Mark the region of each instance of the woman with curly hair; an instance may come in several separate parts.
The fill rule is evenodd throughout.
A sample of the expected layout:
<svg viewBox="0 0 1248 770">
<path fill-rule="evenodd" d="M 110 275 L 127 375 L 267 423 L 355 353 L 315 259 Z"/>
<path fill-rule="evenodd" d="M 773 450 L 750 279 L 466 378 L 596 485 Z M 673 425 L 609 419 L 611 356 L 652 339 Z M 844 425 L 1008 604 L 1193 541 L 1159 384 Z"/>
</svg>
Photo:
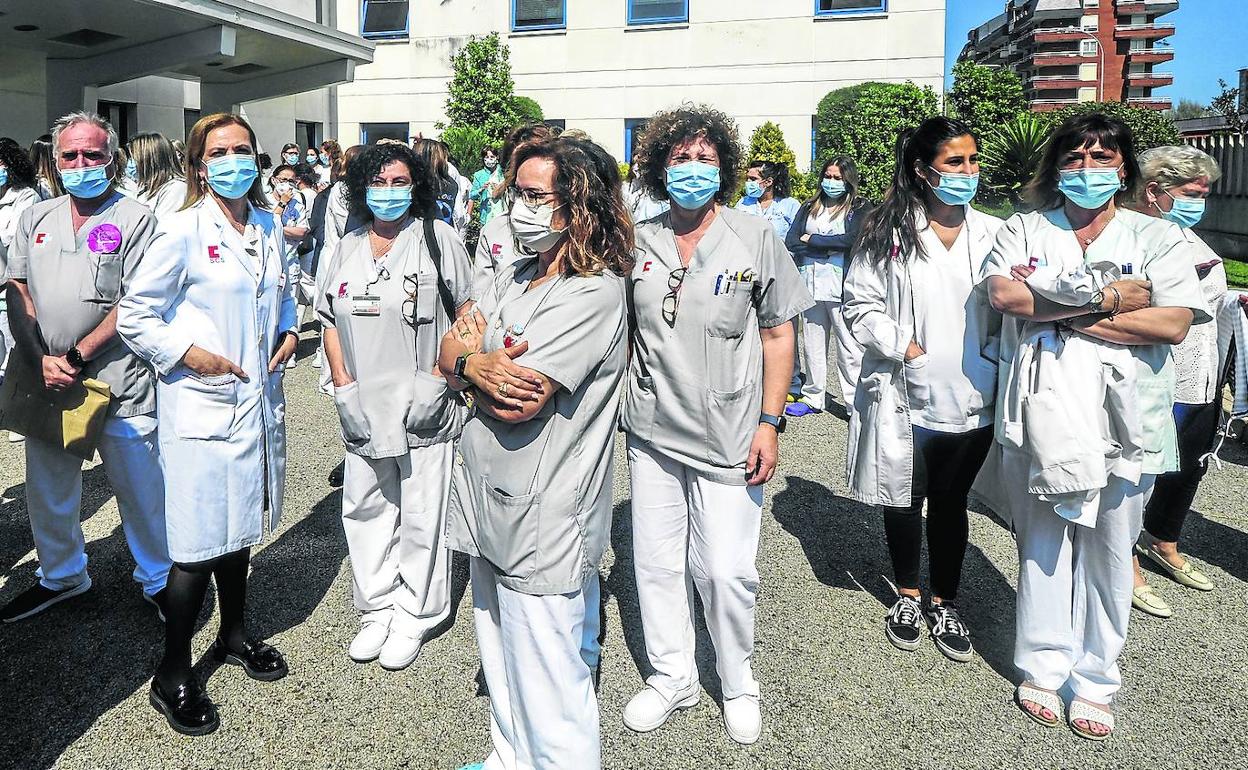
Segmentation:
<svg viewBox="0 0 1248 770">
<path fill-rule="evenodd" d="M 624 710 L 624 724 L 641 733 L 659 728 L 675 710 L 694 706 L 700 697 L 690 579 L 701 595 L 723 687 L 725 725 L 731 738 L 746 745 L 757 740 L 761 729 L 759 688 L 751 672 L 758 573 L 755 568 L 764 485 L 773 475 L 778 461 L 778 435 L 785 427 L 783 411 L 793 365 L 793 318 L 813 304 L 788 252 L 769 221 L 724 206 L 735 189 L 740 153 L 736 129 L 727 115 L 707 107 L 688 106 L 658 114 L 650 121 L 638 151 L 641 180 L 653 197 L 673 203 L 669 212 L 636 226 L 638 259 L 630 280 L 636 329 L 621 423 L 628 439 L 636 577 L 648 658 L 655 672 Z"/>
<path fill-rule="evenodd" d="M 450 559 L 443 540 L 454 443 L 463 425 L 463 414 L 437 367 L 439 342 L 469 298 L 471 267 L 465 250 L 451 227 L 436 219 L 433 180 L 426 165 L 402 143 L 371 146 L 349 169 L 346 181 L 351 208 L 368 223 L 345 236 L 327 257 L 326 274 L 316 306 L 346 449 L 342 517 L 351 560 L 356 608 L 362 613 L 361 626 L 349 647 L 348 656 L 360 663 L 376 660 L 387 670 L 400 670 L 414 662 L 427 635 L 450 615 Z"/>
<path fill-rule="evenodd" d="M 18 220 L 22 212 L 40 201 L 35 169 L 24 149 L 9 137 L 2 137 L 0 141 L 0 285 L 3 284 L 7 254 L 17 233 Z M 8 323 L 5 292 L 0 291 L 0 381 L 3 381 L 7 362 L 7 351 L 12 345 L 12 336 Z"/>
<path fill-rule="evenodd" d="M 625 275 L 631 266 L 634 242 L 631 219 L 622 197 L 618 167 L 605 151 L 588 141 L 561 138 L 519 145 L 513 157 L 514 200 L 508 220 L 522 257 L 504 265 L 474 308 L 443 339 L 439 364 L 453 388 L 472 390 L 477 410 L 464 428 L 453 490 L 449 529 L 452 547 L 470 555 L 476 632 L 491 703 L 493 752 L 485 764 L 492 768 L 571 768 L 597 770 L 601 767 L 598 706 L 594 689 L 599 621 L 599 566 L 609 540 L 612 508 L 613 448 L 620 389 L 627 360 Z"/>
</svg>

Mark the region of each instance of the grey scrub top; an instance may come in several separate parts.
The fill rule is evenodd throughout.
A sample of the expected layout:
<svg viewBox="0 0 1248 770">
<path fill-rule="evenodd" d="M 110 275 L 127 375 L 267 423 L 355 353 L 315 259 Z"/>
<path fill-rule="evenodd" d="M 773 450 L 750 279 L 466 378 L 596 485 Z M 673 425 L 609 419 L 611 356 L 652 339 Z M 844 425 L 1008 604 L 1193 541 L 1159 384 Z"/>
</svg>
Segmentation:
<svg viewBox="0 0 1248 770">
<path fill-rule="evenodd" d="M 759 328 L 783 324 L 814 304 L 785 246 L 766 219 L 722 207 L 693 254 L 681 286 L 674 328 L 667 324 L 662 309 L 672 273 L 682 267 L 668 213 L 636 226 L 638 256 L 629 281 L 635 325 L 634 346 L 620 426 L 636 440 L 718 482 L 739 485 L 746 484 L 745 464 L 762 409 L 762 342 Z"/>
<path fill-rule="evenodd" d="M 156 230 L 156 218 L 148 208 L 116 192 L 74 233 L 69 195 L 36 203 L 21 214 L 16 235 L 8 255 L 7 278 L 26 282 L 34 304 L 39 332 L 51 355 L 62 355 L 103 322 L 123 296 Z M 123 417 L 149 414 L 155 410 L 155 391 L 152 370 L 117 338 L 88 362 L 82 376 L 107 382 L 113 395 L 108 414 Z"/>
<path fill-rule="evenodd" d="M 393 457 L 407 454 L 409 448 L 426 446 L 455 438 L 465 418 L 440 377 L 433 374 L 441 338 L 451 327 L 436 286 L 437 274 L 424 238 L 422 221 L 413 220 L 401 230 L 385 260 L 378 266 L 373 259 L 367 226 L 348 234 L 335 247 L 316 312 L 326 328 L 337 328 L 345 367 L 356 384 L 334 389 L 346 447 L 352 453 L 373 458 Z M 433 229 L 442 255 L 441 268 L 456 308 L 469 300 L 472 274 L 467 252 L 451 227 L 437 220 Z M 358 296 L 379 297 L 377 315 L 355 313 Z M 414 306 L 408 291 L 416 287 Z M 414 310 L 416 329 L 411 323 Z"/>
<path fill-rule="evenodd" d="M 457 489 L 454 498 L 469 496 L 467 505 L 452 504 L 450 547 L 486 559 L 507 588 L 529 594 L 564 594 L 580 590 L 600 562 L 608 542 L 612 507 L 613 448 L 620 387 L 625 372 L 627 319 L 625 279 L 609 272 L 594 276 L 561 276 L 525 292 L 536 271 L 536 257 L 502 266 L 493 285 L 477 306 L 489 323 L 482 349 L 492 351 L 525 340 L 530 348 L 515 361 L 541 373 L 560 386 L 533 420 L 514 424 L 502 422 L 477 409 L 464 428 L 459 446 L 468 489 Z"/>
<path fill-rule="evenodd" d="M 490 291 L 500 268 L 515 262 L 518 258 L 515 247 L 515 240 L 510 227 L 509 215 L 504 211 L 492 217 L 481 229 L 475 253 L 473 287 L 473 299 L 477 300 Z"/>
</svg>

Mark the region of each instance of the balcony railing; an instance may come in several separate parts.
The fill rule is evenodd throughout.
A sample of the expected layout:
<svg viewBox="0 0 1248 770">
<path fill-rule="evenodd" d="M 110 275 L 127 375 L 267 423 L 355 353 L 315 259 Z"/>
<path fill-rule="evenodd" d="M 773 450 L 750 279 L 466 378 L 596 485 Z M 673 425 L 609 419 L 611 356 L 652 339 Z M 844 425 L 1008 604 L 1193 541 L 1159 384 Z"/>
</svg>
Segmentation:
<svg viewBox="0 0 1248 770">
<path fill-rule="evenodd" d="M 1117 0 L 1116 9 L 1119 14 L 1145 14 L 1149 13 L 1162 14 L 1175 10 L 1179 7 L 1179 0 Z"/>
<path fill-rule="evenodd" d="M 1147 79 L 1173 79 L 1173 73 L 1167 72 L 1145 72 L 1143 73 L 1128 73 L 1126 77 L 1130 80 L 1134 80 L 1138 79 L 1142 80 Z"/>
<path fill-rule="evenodd" d="M 1115 36 L 1123 38 L 1164 37 L 1174 34 L 1176 26 L 1172 23 L 1147 23 L 1145 24 L 1120 24 L 1115 26 Z"/>
</svg>

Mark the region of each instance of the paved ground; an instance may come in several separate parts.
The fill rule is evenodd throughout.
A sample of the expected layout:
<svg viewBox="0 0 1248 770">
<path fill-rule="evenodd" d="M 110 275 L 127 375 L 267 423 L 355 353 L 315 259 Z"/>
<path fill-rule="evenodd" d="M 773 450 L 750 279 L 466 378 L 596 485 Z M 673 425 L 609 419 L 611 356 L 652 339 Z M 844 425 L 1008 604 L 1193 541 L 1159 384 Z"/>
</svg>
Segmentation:
<svg viewBox="0 0 1248 770">
<path fill-rule="evenodd" d="M 632 574 L 625 468 L 619 464 L 613 549 L 604 565 L 607 623 L 601 697 L 605 768 L 624 769 L 746 768 L 1241 767 L 1248 754 L 1248 644 L 1245 633 L 1248 568 L 1248 454 L 1238 447 L 1226 453 L 1233 462 L 1206 480 L 1187 528 L 1185 547 L 1205 566 L 1220 590 L 1205 595 L 1153 578 L 1177 611 L 1168 623 L 1135 615 L 1126 655 L 1118 734 L 1103 746 L 1084 743 L 1064 729 L 1049 731 L 1030 723 L 1011 705 L 1015 559 L 1010 535 L 989 517 L 974 514 L 962 601 L 981 656 L 965 666 L 948 662 L 928 644 L 912 655 L 895 650 L 883 638 L 881 621 L 889 595 L 887 558 L 879 515 L 843 497 L 844 421 L 832 413 L 796 422 L 782 441 L 782 472 L 768 488 L 761 551 L 756 674 L 763 686 L 765 730 L 758 745 L 740 749 L 724 735 L 718 704 L 718 683 L 704 629 L 699 629 L 706 698 L 656 733 L 640 737 L 623 728 L 619 712 L 640 684 L 639 661 L 644 660 Z M 404 673 L 350 663 L 344 651 L 356 627 L 337 494 L 324 480 L 341 453 L 333 407 L 312 391 L 316 371 L 305 365 L 289 374 L 290 468 L 284 527 L 254 556 L 251 610 L 254 628 L 286 652 L 293 674 L 275 685 L 252 682 L 237 669 L 200 664 L 225 723 L 215 735 L 191 740 L 171 733 L 147 704 L 147 686 L 163 633 L 135 587 L 115 505 L 99 467 L 86 471 L 83 521 L 96 589 L 19 626 L 0 626 L 0 767 L 7 768 L 454 768 L 483 757 L 488 747 L 487 701 L 479 693 L 464 564 L 456 564 L 456 622 Z M 35 566 L 23 497 L 21 448 L 0 443 L 0 603 L 31 584 Z M 216 623 L 206 611 L 194 650 L 203 654 Z"/>
</svg>

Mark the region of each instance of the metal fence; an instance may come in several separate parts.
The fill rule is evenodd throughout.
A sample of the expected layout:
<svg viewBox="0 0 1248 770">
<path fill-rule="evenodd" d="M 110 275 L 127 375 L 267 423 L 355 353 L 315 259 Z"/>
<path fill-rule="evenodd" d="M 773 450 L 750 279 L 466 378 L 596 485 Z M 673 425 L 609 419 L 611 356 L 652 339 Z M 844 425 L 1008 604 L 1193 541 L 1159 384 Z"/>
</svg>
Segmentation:
<svg viewBox="0 0 1248 770">
<path fill-rule="evenodd" d="M 1224 134 L 1188 139 L 1188 143 L 1209 154 L 1219 163 L 1223 174 L 1222 179 L 1213 187 L 1213 197 L 1241 197 L 1248 196 L 1248 136 Z"/>
<path fill-rule="evenodd" d="M 1196 229 L 1217 254 L 1225 258 L 1248 262 L 1248 136 L 1222 134 L 1186 139 L 1187 143 L 1210 154 L 1219 163 L 1223 177 L 1214 185 L 1205 217 Z"/>
</svg>

